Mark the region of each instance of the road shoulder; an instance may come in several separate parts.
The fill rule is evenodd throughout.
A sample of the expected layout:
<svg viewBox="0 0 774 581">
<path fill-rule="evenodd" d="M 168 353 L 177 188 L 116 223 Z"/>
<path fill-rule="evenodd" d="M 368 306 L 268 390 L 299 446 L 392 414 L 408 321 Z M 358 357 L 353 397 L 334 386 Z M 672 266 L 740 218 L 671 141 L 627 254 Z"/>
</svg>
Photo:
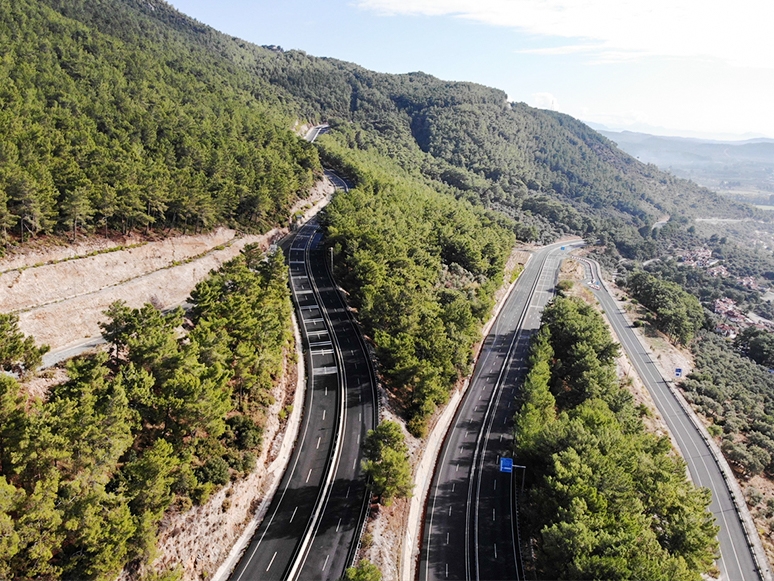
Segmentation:
<svg viewBox="0 0 774 581">
<path fill-rule="evenodd" d="M 771 568 L 754 520 L 745 499 L 740 482 L 735 476 L 716 441 L 708 432 L 706 420 L 701 417 L 686 400 L 681 390 L 676 387 L 673 379 L 679 367 L 682 376 L 687 375 L 693 368 L 693 361 L 689 353 L 674 346 L 659 333 L 654 332 L 652 337 L 644 331 L 645 327 L 633 327 L 632 320 L 631 303 L 627 302 L 627 295 L 609 281 L 603 281 L 610 295 L 627 322 L 631 325 L 640 344 L 654 363 L 678 404 L 683 409 L 693 425 L 707 445 L 722 475 L 742 524 L 747 542 L 752 551 L 755 562 L 765 581 L 769 581 L 773 578 Z M 609 326 L 612 331 L 612 325 L 605 313 L 602 311 Z M 674 439 L 670 433 L 673 446 L 677 450 Z M 613 329 L 613 335 L 620 341 Z"/>
</svg>

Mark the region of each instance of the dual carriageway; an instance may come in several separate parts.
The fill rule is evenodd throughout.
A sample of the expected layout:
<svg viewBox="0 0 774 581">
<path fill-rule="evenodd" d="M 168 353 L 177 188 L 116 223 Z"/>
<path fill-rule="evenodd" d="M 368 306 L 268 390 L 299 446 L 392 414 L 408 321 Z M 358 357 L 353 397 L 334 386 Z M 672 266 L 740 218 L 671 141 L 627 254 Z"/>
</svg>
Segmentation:
<svg viewBox="0 0 774 581">
<path fill-rule="evenodd" d="M 298 229 L 287 251 L 292 292 L 305 349 L 305 360 L 308 377 L 304 413 L 297 442 L 286 471 L 263 520 L 231 577 L 233 581 L 302 579 L 337 580 L 352 563 L 368 508 L 369 494 L 361 469 L 362 443 L 368 430 L 373 429 L 377 418 L 375 379 L 370 357 L 362 336 L 333 281 L 322 246 L 319 226 L 313 221 Z"/>
<path fill-rule="evenodd" d="M 313 221 L 300 228 L 287 249 L 292 293 L 304 341 L 308 380 L 303 420 L 294 452 L 266 515 L 231 577 L 232 581 L 263 580 L 337 580 L 353 562 L 368 509 L 369 493 L 361 468 L 363 439 L 378 420 L 375 373 L 365 341 L 333 280 L 318 225 Z M 499 458 L 511 456 L 513 401 L 523 373 L 530 337 L 539 327 L 542 308 L 551 299 L 561 263 L 581 241 L 546 246 L 534 252 L 484 342 L 467 391 L 446 434 L 428 495 L 416 577 L 422 581 L 449 579 L 482 580 L 524 580 L 524 540 L 518 537 L 518 489 L 523 477 L 518 466 L 509 475 L 499 471 Z M 605 287 L 591 284 L 593 291 L 605 310 L 623 347 L 650 391 L 674 435 L 695 482 L 713 490 L 712 510 L 720 526 L 721 578 L 726 581 L 769 579 L 767 566 L 757 563 L 723 477 L 694 425 L 688 419 Z M 597 264 L 585 261 L 591 280 L 600 280 Z M 340 187 L 347 186 L 334 175 Z"/>
</svg>

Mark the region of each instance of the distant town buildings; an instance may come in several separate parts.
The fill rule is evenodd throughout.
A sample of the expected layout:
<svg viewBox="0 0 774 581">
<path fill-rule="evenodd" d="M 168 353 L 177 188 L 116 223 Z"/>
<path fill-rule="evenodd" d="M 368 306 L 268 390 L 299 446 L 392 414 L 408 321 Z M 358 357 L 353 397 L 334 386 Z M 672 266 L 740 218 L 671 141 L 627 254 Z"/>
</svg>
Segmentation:
<svg viewBox="0 0 774 581">
<path fill-rule="evenodd" d="M 681 256 L 682 261 L 685 265 L 703 269 L 711 267 L 719 263 L 721 261 L 712 258 L 712 252 L 709 248 L 703 247 L 698 249 L 688 251 L 687 253 Z"/>
<path fill-rule="evenodd" d="M 715 332 L 726 338 L 734 339 L 737 335 L 736 329 L 728 324 L 722 323 L 716 327 Z"/>
<path fill-rule="evenodd" d="M 721 264 L 721 261 L 712 257 L 712 251 L 706 247 L 690 250 L 679 256 L 678 259 L 683 265 L 705 270 L 709 276 L 715 277 L 728 278 L 731 274 L 725 265 Z M 736 282 L 752 290 L 763 292 L 765 289 L 759 285 L 755 277 L 748 276 L 746 277 L 735 277 Z"/>
<path fill-rule="evenodd" d="M 738 325 L 744 325 L 748 326 L 753 324 L 753 321 L 750 319 L 740 310 L 735 301 L 727 297 L 723 297 L 715 300 L 714 309 L 715 313 L 723 317 L 729 321 Z"/>
<path fill-rule="evenodd" d="M 762 291 L 764 290 L 757 282 L 754 277 L 747 276 L 749 277 L 738 278 L 737 281 L 741 285 L 756 291 Z"/>
<path fill-rule="evenodd" d="M 744 328 L 753 327 L 774 333 L 774 322 L 759 317 L 752 313 L 748 314 L 744 313 L 734 300 L 726 297 L 715 300 L 714 307 L 714 312 L 724 319 L 715 327 L 715 332 L 733 340 Z M 710 276 L 716 278 L 728 278 L 733 276 L 722 262 L 712 256 L 712 250 L 706 247 L 702 247 L 687 251 L 678 257 L 681 264 L 703 270 Z M 759 284 L 756 277 L 748 276 L 744 277 L 732 277 L 738 284 L 752 290 L 763 293 L 767 290 Z"/>
<path fill-rule="evenodd" d="M 730 276 L 730 274 L 725 266 L 721 264 L 711 267 L 707 269 L 707 273 L 711 276 L 717 278 L 717 277 L 726 278 Z"/>
<path fill-rule="evenodd" d="M 717 325 L 715 331 L 725 337 L 732 338 L 736 337 L 739 331 L 749 327 L 754 327 L 763 330 L 770 331 L 774 331 L 774 323 L 757 317 L 757 322 L 742 312 L 734 300 L 726 297 L 715 300 L 714 307 L 715 314 L 722 316 L 726 321 Z"/>
</svg>

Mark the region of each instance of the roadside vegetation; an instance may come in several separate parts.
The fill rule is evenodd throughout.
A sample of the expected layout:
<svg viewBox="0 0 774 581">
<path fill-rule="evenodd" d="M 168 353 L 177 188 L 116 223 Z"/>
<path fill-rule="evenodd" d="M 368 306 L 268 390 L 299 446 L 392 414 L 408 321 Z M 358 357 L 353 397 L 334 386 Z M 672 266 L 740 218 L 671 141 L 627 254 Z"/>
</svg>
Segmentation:
<svg viewBox="0 0 774 581">
<path fill-rule="evenodd" d="M 672 282 L 661 280 L 648 273 L 640 271 L 630 274 L 626 282 L 627 287 L 633 296 L 645 307 L 652 312 L 654 325 L 673 341 L 682 345 L 688 345 L 698 330 L 704 326 L 705 318 L 704 310 L 699 300 L 684 290 L 678 285 Z"/>
<path fill-rule="evenodd" d="M 534 568 L 539 579 L 612 579 L 699 580 L 713 569 L 717 548 L 715 520 L 708 510 L 710 495 L 706 489 L 696 489 L 687 481 L 684 462 L 672 452 L 669 439 L 646 433 L 631 394 L 618 383 L 614 362 L 618 349 L 600 315 L 580 299 L 559 297 L 545 309 L 541 328 L 532 341 L 528 364 L 529 370 L 520 393 L 515 421 L 515 456 L 518 462 L 527 466 L 525 495 L 520 513 L 525 546 L 534 539 L 536 546 Z"/>
<path fill-rule="evenodd" d="M 383 421 L 373 430 L 369 430 L 364 445 L 364 455 L 363 468 L 367 477 L 371 479 L 371 488 L 381 504 L 389 506 L 394 498 L 407 498 L 411 496 L 413 485 L 410 465 L 408 455 L 408 451 L 401 428 L 397 423 L 390 421 Z"/>
<path fill-rule="evenodd" d="M 367 560 L 361 560 L 356 566 L 347 569 L 344 576 L 343 581 L 381 581 L 382 577 L 381 573 L 377 567 L 374 564 Z"/>
<path fill-rule="evenodd" d="M 48 346 L 37 347 L 33 338 L 25 335 L 18 330 L 18 316 L 14 314 L 6 314 L 0 313 L 0 373 L 7 372 L 20 376 L 24 376 L 34 372 L 41 363 L 43 355 L 49 351 Z"/>
<path fill-rule="evenodd" d="M 180 309 L 166 314 L 149 305 L 133 310 L 118 302 L 110 308 L 103 332 L 110 345 L 109 352 L 78 358 L 67 364 L 68 381 L 52 388 L 45 399 L 27 400 L 14 377 L 0 375 L 0 577 L 13 580 L 40 579 L 113 579 L 126 565 L 137 566 L 153 558 L 158 524 L 168 510 L 182 511 L 206 501 L 213 491 L 255 468 L 255 458 L 262 444 L 262 427 L 274 382 L 280 377 L 292 339 L 287 271 L 280 252 L 265 260 L 259 250 L 250 248 L 198 285 L 190 297 L 194 307 L 188 321 Z M 9 336 L 18 335 L 13 324 Z"/>
<path fill-rule="evenodd" d="M 336 275 L 348 292 L 368 335 L 374 339 L 382 372 L 403 406 L 409 429 L 414 435 L 423 435 L 428 418 L 439 404 L 445 403 L 454 384 L 471 369 L 473 344 L 480 338 L 480 330 L 494 303 L 494 293 L 502 283 L 505 262 L 514 242 L 509 220 L 433 189 L 407 176 L 394 166 L 385 171 L 372 156 L 364 153 L 352 153 L 348 167 L 349 173 L 357 173 L 357 188 L 339 194 L 325 210 L 322 220 L 327 241 L 335 250 Z M 333 143 L 325 147 L 338 153 Z"/>
</svg>

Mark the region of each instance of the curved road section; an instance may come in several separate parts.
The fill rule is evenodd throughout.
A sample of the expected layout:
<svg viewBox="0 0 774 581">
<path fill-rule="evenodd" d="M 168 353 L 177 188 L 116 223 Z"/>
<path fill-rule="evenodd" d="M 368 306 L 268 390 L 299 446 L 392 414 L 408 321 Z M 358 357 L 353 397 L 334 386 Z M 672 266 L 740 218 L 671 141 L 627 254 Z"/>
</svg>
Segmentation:
<svg viewBox="0 0 774 581">
<path fill-rule="evenodd" d="M 515 512 L 515 487 L 522 481 L 517 469 L 510 473 L 500 472 L 500 457 L 511 457 L 513 404 L 516 386 L 523 372 L 530 337 L 539 327 L 542 308 L 552 298 L 560 264 L 574 243 L 559 243 L 542 248 L 532 256 L 486 338 L 468 388 L 445 439 L 435 471 L 427 501 L 418 576 L 421 581 L 452 579 L 518 580 L 523 578 L 517 527 L 511 515 Z"/>
<path fill-rule="evenodd" d="M 321 240 L 319 226 L 313 221 L 298 230 L 288 250 L 291 290 L 301 326 L 308 378 L 304 415 L 298 440 L 286 472 L 263 520 L 241 560 L 231 575 L 233 581 L 304 579 L 336 580 L 351 563 L 368 505 L 368 487 L 361 473 L 361 443 L 367 431 L 375 426 L 375 381 L 369 355 L 360 333 L 333 282 Z"/>
<path fill-rule="evenodd" d="M 602 306 L 622 346 L 654 400 L 679 448 L 688 466 L 692 480 L 698 486 L 707 487 L 712 493 L 711 511 L 715 516 L 720 529 L 718 536 L 721 556 L 717 563 L 724 581 L 757 581 L 763 577 L 759 572 L 743 527 L 724 477 L 708 445 L 672 392 L 656 366 L 600 278 L 599 267 L 594 261 L 583 260 L 592 282 L 591 290 Z"/>
<path fill-rule="evenodd" d="M 305 551 L 300 555 L 301 561 L 290 579 L 335 581 L 342 577 L 346 568 L 352 565 L 363 524 L 368 512 L 369 491 L 362 469 L 362 445 L 368 431 L 375 428 L 377 418 L 376 393 L 376 380 L 370 356 L 362 334 L 331 277 L 329 256 L 324 258 L 322 248 L 312 253 L 312 273 L 318 284 L 318 289 L 343 370 L 342 445 L 334 466 L 333 480 L 320 507 L 320 513 Z M 291 261 L 291 274 L 295 271 Z"/>
</svg>

